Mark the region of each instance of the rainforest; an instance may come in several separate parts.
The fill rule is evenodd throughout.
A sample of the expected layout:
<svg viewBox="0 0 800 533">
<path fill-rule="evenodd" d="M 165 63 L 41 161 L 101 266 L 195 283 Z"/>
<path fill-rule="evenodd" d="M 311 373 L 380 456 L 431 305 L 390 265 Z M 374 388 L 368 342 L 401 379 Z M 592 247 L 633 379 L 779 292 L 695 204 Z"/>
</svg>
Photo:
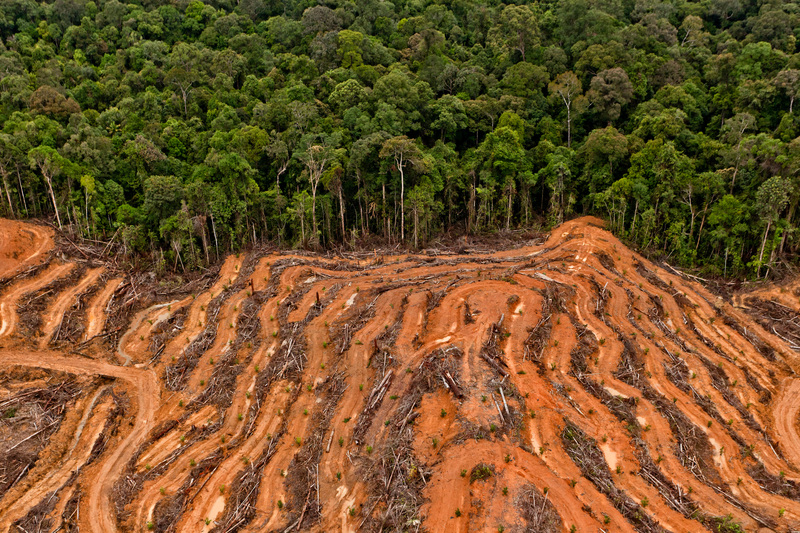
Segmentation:
<svg viewBox="0 0 800 533">
<path fill-rule="evenodd" d="M 580 214 L 603 217 L 617 236 L 654 259 L 664 259 L 710 276 L 763 277 L 791 272 L 796 262 L 800 156 L 799 126 L 793 108 L 800 91 L 800 57 L 797 53 L 800 4 L 775 0 L 549 0 L 503 4 L 492 0 L 410 1 L 134 0 L 4 0 L 0 6 L 0 216 L 46 219 L 77 238 L 114 243 L 119 254 L 149 269 L 183 271 L 206 267 L 233 252 L 271 241 L 281 248 L 350 249 L 380 245 L 422 249 L 477 235 L 520 236 L 551 228 Z"/>
</svg>

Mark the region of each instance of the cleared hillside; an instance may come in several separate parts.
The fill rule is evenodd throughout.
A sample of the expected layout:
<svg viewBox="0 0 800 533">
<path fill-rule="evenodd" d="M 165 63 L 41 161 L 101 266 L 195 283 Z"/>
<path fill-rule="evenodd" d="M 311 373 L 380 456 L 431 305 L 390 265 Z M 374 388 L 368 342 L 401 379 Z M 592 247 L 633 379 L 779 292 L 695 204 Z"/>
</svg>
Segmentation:
<svg viewBox="0 0 800 533">
<path fill-rule="evenodd" d="M 4 277 L 0 285 L 0 531 L 330 531 L 685 531 L 794 530 L 800 527 L 800 436 L 797 429 L 800 383 L 794 376 L 798 297 L 791 289 L 736 296 L 732 307 L 680 272 L 659 268 L 626 248 L 595 219 L 581 218 L 558 226 L 547 239 L 500 253 L 466 248 L 463 253 L 339 257 L 254 253 L 228 257 L 216 271 L 174 290 L 162 290 L 156 278 L 115 271 L 111 265 L 49 252 L 53 237 L 33 228 L 22 253 L 12 251 L 18 240 L 0 238 Z"/>
</svg>

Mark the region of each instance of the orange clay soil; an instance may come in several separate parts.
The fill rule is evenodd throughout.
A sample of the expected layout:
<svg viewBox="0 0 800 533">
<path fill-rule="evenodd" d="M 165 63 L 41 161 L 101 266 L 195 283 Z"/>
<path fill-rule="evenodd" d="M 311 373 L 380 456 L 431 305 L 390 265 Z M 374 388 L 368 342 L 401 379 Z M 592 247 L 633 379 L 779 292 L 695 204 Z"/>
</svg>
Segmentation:
<svg viewBox="0 0 800 533">
<path fill-rule="evenodd" d="M 46 253 L 53 247 L 53 232 L 49 227 L 34 225 L 12 220 L 0 219 L 0 279 L 4 278 L 15 272 L 40 263 L 46 258 Z"/>
<path fill-rule="evenodd" d="M 0 532 L 37 530 L 226 532 L 241 531 L 592 531 L 792 531 L 800 528 L 800 385 L 794 374 L 800 363 L 792 345 L 800 290 L 762 285 L 727 302 L 671 267 L 655 265 L 629 250 L 594 218 L 580 218 L 557 227 L 545 242 L 500 252 L 335 258 L 301 254 L 240 254 L 223 260 L 215 277 L 196 289 L 131 304 L 129 275 L 91 263 L 81 278 L 69 277 L 79 263 L 52 255 L 52 232 L 43 227 L 0 221 L 0 414 L 15 422 L 0 426 Z M 58 381 L 69 376 L 82 387 L 44 434 L 38 432 L 36 393 Z M 20 334 L 18 304 L 40 293 L 45 298 L 37 344 Z M 84 324 L 80 345 L 53 340 L 71 308 Z M 777 328 L 753 313 L 766 307 L 787 321 Z M 106 327 L 122 308 L 128 318 L 117 335 Z M 34 453 L 20 469 L 24 449 Z"/>
</svg>

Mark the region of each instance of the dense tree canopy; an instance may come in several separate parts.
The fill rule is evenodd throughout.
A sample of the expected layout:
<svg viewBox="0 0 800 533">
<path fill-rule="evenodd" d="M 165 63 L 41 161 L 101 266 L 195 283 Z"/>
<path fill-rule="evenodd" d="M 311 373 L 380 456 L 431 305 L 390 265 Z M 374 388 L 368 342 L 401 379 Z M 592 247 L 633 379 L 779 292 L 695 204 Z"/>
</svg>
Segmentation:
<svg viewBox="0 0 800 533">
<path fill-rule="evenodd" d="M 800 124 L 793 114 L 800 91 L 800 3 L 774 0 L 546 0 L 508 4 L 482 0 L 330 0 L 325 2 L 254 0 L 6 0 L 0 3 L 0 215 L 47 217 L 90 238 L 119 238 L 128 254 L 157 258 L 168 268 L 192 268 L 215 260 L 223 253 L 267 238 L 288 246 L 331 246 L 371 237 L 420 248 L 443 231 L 476 233 L 555 224 L 577 213 L 606 217 L 615 231 L 644 250 L 714 274 L 765 275 L 798 251 L 797 207 L 800 196 Z"/>
</svg>

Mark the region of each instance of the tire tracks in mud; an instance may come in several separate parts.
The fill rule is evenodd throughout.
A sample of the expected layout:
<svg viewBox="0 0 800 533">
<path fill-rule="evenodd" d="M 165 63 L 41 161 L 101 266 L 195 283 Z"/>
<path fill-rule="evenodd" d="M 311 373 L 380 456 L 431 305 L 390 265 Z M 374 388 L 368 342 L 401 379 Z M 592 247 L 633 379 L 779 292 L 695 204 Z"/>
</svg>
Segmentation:
<svg viewBox="0 0 800 533">
<path fill-rule="evenodd" d="M 0 365 L 5 366 L 15 365 L 49 369 L 75 374 L 106 376 L 118 379 L 127 383 L 135 393 L 137 408 L 135 421 L 129 433 L 116 447 L 100 460 L 93 477 L 93 485 L 88 490 L 86 517 L 82 525 L 88 531 L 106 532 L 117 530 L 116 519 L 110 499 L 112 485 L 137 447 L 142 443 L 155 421 L 154 417 L 160 397 L 160 386 L 156 375 L 151 371 L 133 368 L 125 368 L 103 362 L 83 358 L 77 359 L 43 351 L 30 352 L 16 351 L 4 352 Z"/>
</svg>

